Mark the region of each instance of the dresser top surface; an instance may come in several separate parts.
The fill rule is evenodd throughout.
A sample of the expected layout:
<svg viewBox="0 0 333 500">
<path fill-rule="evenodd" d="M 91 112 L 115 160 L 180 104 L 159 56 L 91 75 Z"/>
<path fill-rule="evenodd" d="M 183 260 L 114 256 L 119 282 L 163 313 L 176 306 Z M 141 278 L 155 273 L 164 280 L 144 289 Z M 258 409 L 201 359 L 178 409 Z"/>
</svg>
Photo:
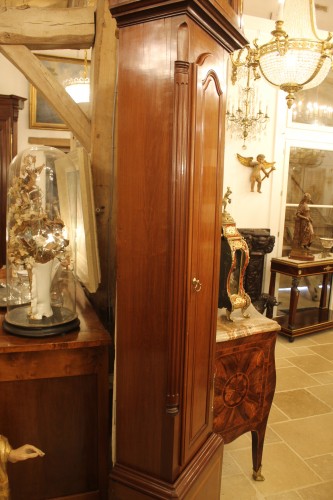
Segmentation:
<svg viewBox="0 0 333 500">
<path fill-rule="evenodd" d="M 92 306 L 79 285 L 77 288 L 77 311 L 80 322 L 80 327 L 72 332 L 46 337 L 24 337 L 10 334 L 4 331 L 2 326 L 6 312 L 6 308 L 0 308 L 0 353 L 39 351 L 66 349 L 74 349 L 106 345 L 111 344 L 111 337 L 102 324 Z"/>
<path fill-rule="evenodd" d="M 289 264 L 287 265 L 303 268 L 311 267 L 314 265 L 319 266 L 323 264 L 329 264 L 333 265 L 333 256 L 331 257 L 326 257 L 322 258 L 320 253 L 318 254 L 314 254 L 314 260 L 308 261 L 294 259 L 287 257 L 272 258 L 271 260 L 271 264 L 277 263 L 284 264 Z"/>
<path fill-rule="evenodd" d="M 272 332 L 276 332 L 281 329 L 280 325 L 274 320 L 268 318 L 258 312 L 252 303 L 245 312 L 249 314 L 248 318 L 244 317 L 240 309 L 236 309 L 231 315 L 232 321 L 228 320 L 225 314 L 220 308 L 218 311 L 216 338 L 216 342 L 222 342 L 250 336 L 262 333 Z"/>
</svg>

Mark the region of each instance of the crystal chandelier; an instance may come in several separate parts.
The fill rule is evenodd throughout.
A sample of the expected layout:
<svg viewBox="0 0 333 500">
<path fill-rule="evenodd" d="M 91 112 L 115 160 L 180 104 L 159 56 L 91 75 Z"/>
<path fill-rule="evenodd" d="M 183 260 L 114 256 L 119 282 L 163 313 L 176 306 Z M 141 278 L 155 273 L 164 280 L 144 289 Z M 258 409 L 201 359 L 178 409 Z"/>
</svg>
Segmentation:
<svg viewBox="0 0 333 500">
<path fill-rule="evenodd" d="M 88 76 L 88 71 L 87 52 L 85 49 L 85 55 L 82 76 L 77 77 L 68 79 L 63 82 L 66 91 L 72 98 L 76 103 L 88 103 L 90 100 L 90 80 Z"/>
<path fill-rule="evenodd" d="M 238 95 L 236 98 L 237 105 L 235 110 L 235 106 L 232 102 L 232 99 L 229 99 L 229 107 L 226 113 L 227 127 L 233 135 L 234 131 L 243 141 L 242 149 L 246 149 L 246 140 L 255 139 L 258 134 L 265 130 L 269 118 L 267 108 L 266 106 L 266 112 L 261 111 L 262 105 L 261 101 L 258 102 L 257 94 L 254 85 L 251 88 L 251 72 L 254 70 L 250 63 L 245 68 L 245 73 L 244 78 L 246 83 L 239 85 Z M 256 74 L 254 74 L 254 80 L 258 79 L 257 78 Z"/>
<path fill-rule="evenodd" d="M 247 46 L 240 50 L 246 53 L 246 60 L 251 62 L 258 77 L 262 75 L 269 83 L 280 88 L 287 93 L 286 100 L 290 109 L 295 99 L 295 93 L 302 89 L 307 89 L 315 87 L 323 81 L 330 70 L 333 54 L 332 34 L 328 33 L 326 39 L 320 39 L 316 32 L 314 5 L 313 0 L 286 0 L 284 4 L 280 1 L 279 18 L 275 24 L 275 30 L 272 31 L 273 39 L 269 42 L 260 46 L 256 39 L 253 43 L 254 47 Z M 233 60 L 233 77 L 237 80 L 237 69 L 244 62 L 241 57 Z"/>
</svg>

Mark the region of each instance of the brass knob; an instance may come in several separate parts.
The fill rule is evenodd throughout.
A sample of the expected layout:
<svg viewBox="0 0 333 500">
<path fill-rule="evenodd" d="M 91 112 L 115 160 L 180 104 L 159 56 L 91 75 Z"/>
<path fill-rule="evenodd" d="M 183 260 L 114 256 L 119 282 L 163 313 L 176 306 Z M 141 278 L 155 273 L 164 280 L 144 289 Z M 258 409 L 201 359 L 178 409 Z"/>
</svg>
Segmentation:
<svg viewBox="0 0 333 500">
<path fill-rule="evenodd" d="M 192 281 L 192 285 L 194 289 L 195 292 L 200 292 L 201 288 L 202 288 L 202 285 L 200 281 L 198 280 L 200 279 L 193 278 Z"/>
</svg>

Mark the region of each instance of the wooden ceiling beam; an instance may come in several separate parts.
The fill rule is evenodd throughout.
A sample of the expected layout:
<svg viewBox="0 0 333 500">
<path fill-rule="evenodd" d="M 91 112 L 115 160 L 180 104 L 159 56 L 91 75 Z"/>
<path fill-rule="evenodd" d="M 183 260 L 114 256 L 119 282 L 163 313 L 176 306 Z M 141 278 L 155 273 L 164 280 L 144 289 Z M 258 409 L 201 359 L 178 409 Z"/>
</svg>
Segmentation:
<svg viewBox="0 0 333 500">
<path fill-rule="evenodd" d="M 92 47 L 94 43 L 95 30 L 94 7 L 53 9 L 45 9 L 31 8 L 27 6 L 26 8 L 14 8 L 0 9 L 0 45 L 24 45 L 31 50 L 54 49 L 83 49 Z"/>
<path fill-rule="evenodd" d="M 97 229 L 102 281 L 97 292 L 90 298 L 99 311 L 115 310 L 115 278 L 116 262 L 115 225 L 116 211 L 115 207 L 116 149 L 115 135 L 116 91 L 117 57 L 116 21 L 111 16 L 107 0 L 98 0 L 96 11 L 96 33 L 95 42 L 92 50 L 91 73 L 91 92 L 93 96 L 91 112 L 92 135 L 91 156 L 92 173 L 94 188 L 95 207 L 104 207 L 98 214 L 98 220 Z"/>
<path fill-rule="evenodd" d="M 0 51 L 17 69 L 23 73 L 30 83 L 34 85 L 54 108 L 85 149 L 89 153 L 91 149 L 91 126 L 90 121 L 85 114 L 66 92 L 64 88 L 51 73 L 33 53 L 27 47 L 20 45 L 16 46 L 6 45 L 0 45 Z"/>
</svg>

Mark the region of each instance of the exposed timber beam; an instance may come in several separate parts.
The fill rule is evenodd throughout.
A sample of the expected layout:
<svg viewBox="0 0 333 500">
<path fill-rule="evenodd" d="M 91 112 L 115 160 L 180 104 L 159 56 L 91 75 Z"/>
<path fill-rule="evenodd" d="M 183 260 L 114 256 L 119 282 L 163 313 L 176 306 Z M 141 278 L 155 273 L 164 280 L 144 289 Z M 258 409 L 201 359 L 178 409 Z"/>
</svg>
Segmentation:
<svg viewBox="0 0 333 500">
<path fill-rule="evenodd" d="M 115 272 L 116 268 L 115 219 L 115 183 L 116 173 L 115 142 L 114 138 L 115 132 L 116 96 L 117 53 L 116 22 L 111 16 L 107 0 L 98 0 L 96 11 L 96 36 L 92 51 L 91 72 L 91 93 L 93 94 L 91 114 L 92 132 L 92 139 L 91 160 L 94 191 L 95 207 L 104 207 L 97 214 L 98 221 L 97 228 L 99 252 L 101 268 L 101 283 L 96 293 L 89 298 L 101 313 L 108 324 L 115 311 Z"/>
<path fill-rule="evenodd" d="M 0 45 L 24 45 L 32 50 L 49 49 L 79 49 L 90 48 L 94 43 L 95 30 L 94 7 L 53 9 L 44 9 L 32 8 L 25 6 L 27 8 L 0 8 Z"/>
<path fill-rule="evenodd" d="M 9 45 L 0 45 L 0 51 L 17 69 L 23 73 L 30 83 L 31 83 L 42 93 L 45 98 L 54 108 L 88 153 L 91 151 L 91 126 L 90 121 L 85 114 L 67 93 L 61 84 L 53 76 L 50 72 L 34 54 L 26 47 L 22 45 L 13 46 Z"/>
</svg>

